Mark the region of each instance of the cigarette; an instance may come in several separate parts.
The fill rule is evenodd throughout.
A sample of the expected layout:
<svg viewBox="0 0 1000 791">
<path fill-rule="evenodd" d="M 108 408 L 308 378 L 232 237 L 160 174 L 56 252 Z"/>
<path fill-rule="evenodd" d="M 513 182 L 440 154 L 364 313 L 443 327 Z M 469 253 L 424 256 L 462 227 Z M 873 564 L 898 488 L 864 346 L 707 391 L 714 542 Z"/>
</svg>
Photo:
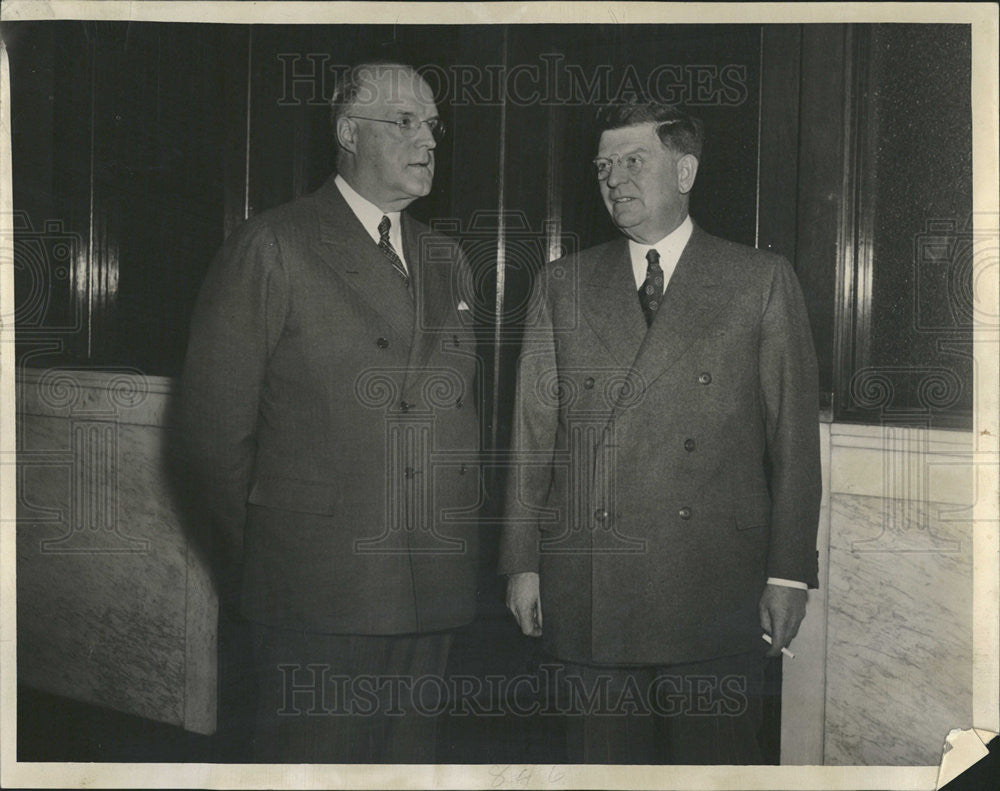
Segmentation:
<svg viewBox="0 0 1000 791">
<path fill-rule="evenodd" d="M 791 659 L 795 658 L 795 654 L 785 647 L 782 646 L 781 653 Z M 773 644 L 771 637 L 767 633 L 762 634 L 762 639 L 769 644 Z"/>
</svg>

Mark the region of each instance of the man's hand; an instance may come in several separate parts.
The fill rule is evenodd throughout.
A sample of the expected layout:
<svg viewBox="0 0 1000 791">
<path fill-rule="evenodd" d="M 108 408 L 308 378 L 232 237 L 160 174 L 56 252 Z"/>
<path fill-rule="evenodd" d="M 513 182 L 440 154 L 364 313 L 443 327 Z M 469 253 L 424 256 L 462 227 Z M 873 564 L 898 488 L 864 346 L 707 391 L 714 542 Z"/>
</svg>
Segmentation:
<svg viewBox="0 0 1000 791">
<path fill-rule="evenodd" d="M 537 637 L 542 634 L 542 616 L 540 598 L 539 574 L 535 572 L 524 572 L 509 575 L 507 585 L 506 604 L 514 616 L 523 633 L 528 636 Z"/>
<path fill-rule="evenodd" d="M 772 637 L 772 645 L 766 652 L 765 656 L 772 657 L 780 655 L 781 649 L 788 646 L 796 635 L 806 610 L 807 591 L 791 587 L 770 584 L 766 585 L 759 604 L 759 609 L 761 628 Z"/>
</svg>

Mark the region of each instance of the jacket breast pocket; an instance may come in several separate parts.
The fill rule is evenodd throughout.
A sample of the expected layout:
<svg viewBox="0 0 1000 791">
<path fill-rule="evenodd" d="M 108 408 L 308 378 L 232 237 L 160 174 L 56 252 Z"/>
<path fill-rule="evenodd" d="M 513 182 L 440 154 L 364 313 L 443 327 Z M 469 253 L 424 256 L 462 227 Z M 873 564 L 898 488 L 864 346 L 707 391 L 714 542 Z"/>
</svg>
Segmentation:
<svg viewBox="0 0 1000 791">
<path fill-rule="evenodd" d="M 319 482 L 276 476 L 262 476 L 254 482 L 248 497 L 248 503 L 260 506 L 282 510 L 321 515 L 330 515 L 335 514 L 341 504 L 341 487 Z"/>
<path fill-rule="evenodd" d="M 771 511 L 770 498 L 766 495 L 759 495 L 735 500 L 733 508 L 734 520 L 736 529 L 741 531 L 754 529 L 769 526 Z"/>
</svg>

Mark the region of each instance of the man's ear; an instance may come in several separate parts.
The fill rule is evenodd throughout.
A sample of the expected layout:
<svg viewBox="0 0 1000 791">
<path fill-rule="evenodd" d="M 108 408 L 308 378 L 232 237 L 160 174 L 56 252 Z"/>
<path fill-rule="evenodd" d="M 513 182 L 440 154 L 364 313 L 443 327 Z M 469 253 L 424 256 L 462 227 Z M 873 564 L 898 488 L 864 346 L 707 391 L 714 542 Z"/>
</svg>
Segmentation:
<svg viewBox="0 0 1000 791">
<path fill-rule="evenodd" d="M 689 193 L 693 186 L 696 178 L 699 161 L 693 154 L 685 154 L 678 159 L 676 165 L 677 169 L 678 183 L 679 191 L 683 194 Z"/>
<path fill-rule="evenodd" d="M 358 126 L 351 119 L 346 116 L 342 116 L 337 120 L 336 127 L 336 134 L 338 143 L 341 149 L 356 154 Z"/>
</svg>

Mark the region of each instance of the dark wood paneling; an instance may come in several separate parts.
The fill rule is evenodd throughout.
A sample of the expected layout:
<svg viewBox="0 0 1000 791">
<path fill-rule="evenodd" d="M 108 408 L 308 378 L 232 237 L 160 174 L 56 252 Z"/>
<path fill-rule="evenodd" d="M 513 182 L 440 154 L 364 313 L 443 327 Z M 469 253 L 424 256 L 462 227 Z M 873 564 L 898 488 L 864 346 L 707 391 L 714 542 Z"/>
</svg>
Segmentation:
<svg viewBox="0 0 1000 791">
<path fill-rule="evenodd" d="M 24 60 L 12 57 L 12 82 L 21 86 L 14 98 L 15 207 L 31 227 L 43 231 L 45 245 L 65 236 L 71 252 L 60 257 L 52 247 L 41 259 L 50 299 L 40 315 L 21 324 L 19 358 L 22 363 L 43 364 L 56 361 L 88 366 L 132 366 L 153 374 L 177 373 L 184 353 L 187 322 L 202 273 L 223 236 L 222 117 L 223 85 L 218 61 L 221 45 L 218 26 L 58 22 L 32 28 L 17 28 L 25 46 L 32 42 L 46 51 Z M 39 96 L 31 76 L 34 65 L 51 62 L 52 85 L 60 88 Z M 47 149 L 50 166 L 28 175 L 23 169 L 40 147 Z M 51 125 L 34 126 L 46 97 L 51 105 Z M 32 285 L 21 277 L 17 300 L 30 300 Z M 48 193 L 52 198 L 41 203 L 33 195 Z"/>
<path fill-rule="evenodd" d="M 795 189 L 797 199 L 795 267 L 807 305 L 819 364 L 819 381 L 822 405 L 828 414 L 832 405 L 834 369 L 834 315 L 840 220 L 843 208 L 842 191 L 844 183 L 845 40 L 847 25 L 805 25 L 802 30 L 801 91 L 799 105 L 798 183 Z"/>
<path fill-rule="evenodd" d="M 768 25 L 761 30 L 761 61 L 759 179 L 756 246 L 785 255 L 797 269 L 800 264 L 796 251 L 796 227 L 798 180 L 800 92 L 802 88 L 802 47 L 803 25 Z"/>
<path fill-rule="evenodd" d="M 876 25 L 852 29 L 844 225 L 837 324 L 837 418 L 844 420 L 962 428 L 971 426 L 972 395 L 971 146 L 971 45 L 968 25 Z"/>
</svg>

